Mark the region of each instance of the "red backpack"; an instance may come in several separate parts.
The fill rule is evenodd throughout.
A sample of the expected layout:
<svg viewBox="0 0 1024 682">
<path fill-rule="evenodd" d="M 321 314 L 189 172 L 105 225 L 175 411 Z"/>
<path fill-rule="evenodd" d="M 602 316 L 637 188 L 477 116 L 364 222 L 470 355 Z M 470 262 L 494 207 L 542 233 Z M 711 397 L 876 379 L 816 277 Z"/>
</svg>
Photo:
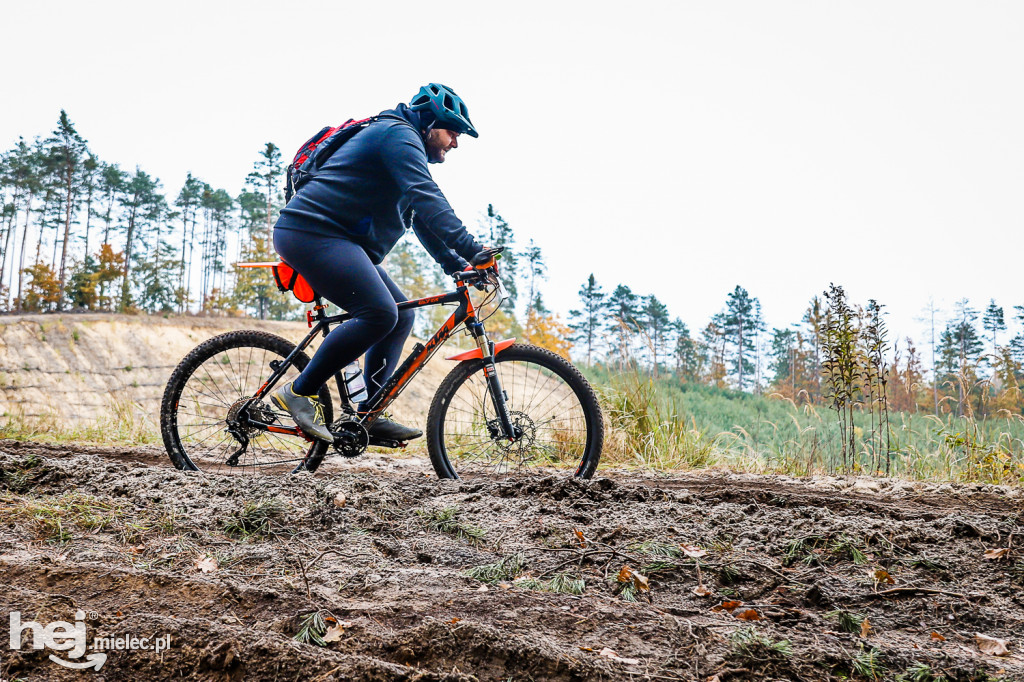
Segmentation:
<svg viewBox="0 0 1024 682">
<path fill-rule="evenodd" d="M 409 125 L 406 120 L 396 116 L 384 115 L 371 117 L 359 120 L 351 119 L 338 126 L 327 126 L 322 129 L 299 148 L 287 170 L 286 175 L 285 200 L 286 204 L 302 186 L 319 171 L 322 166 L 338 148 L 361 130 L 382 118 L 393 118 Z"/>
<path fill-rule="evenodd" d="M 321 165 L 345 142 L 371 123 L 377 120 L 377 116 L 359 120 L 350 119 L 339 126 L 328 126 L 323 128 L 300 147 L 287 169 L 286 176 L 285 201 L 289 202 L 296 192 L 319 170 Z"/>
</svg>

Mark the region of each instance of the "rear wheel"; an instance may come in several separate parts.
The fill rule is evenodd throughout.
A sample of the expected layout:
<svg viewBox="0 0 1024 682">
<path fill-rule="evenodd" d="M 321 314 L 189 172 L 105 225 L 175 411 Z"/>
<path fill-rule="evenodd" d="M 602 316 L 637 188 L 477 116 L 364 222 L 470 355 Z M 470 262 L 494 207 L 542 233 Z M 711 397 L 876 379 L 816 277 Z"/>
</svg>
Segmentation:
<svg viewBox="0 0 1024 682">
<path fill-rule="evenodd" d="M 491 475 L 547 467 L 572 467 L 574 477 L 590 478 L 597 467 L 603 444 L 603 420 L 597 398 L 586 379 L 565 359 L 545 349 L 517 343 L 495 356 L 495 365 L 504 392 L 510 420 L 521 434 L 513 441 L 502 436 L 481 360 L 466 361 L 458 365 L 441 384 L 432 402 L 427 421 L 427 442 L 431 463 L 440 478 L 457 478 L 469 474 Z"/>
<path fill-rule="evenodd" d="M 236 331 L 214 337 L 199 345 L 186 356 L 174 371 L 165 390 L 161 408 L 161 429 L 164 443 L 173 464 L 179 469 L 222 474 L 247 474 L 289 471 L 302 461 L 310 472 L 317 468 L 329 445 L 320 441 L 309 442 L 297 436 L 269 432 L 247 425 L 243 408 L 257 421 L 284 427 L 295 427 L 294 421 L 267 398 L 246 404 L 273 372 L 270 362 L 284 360 L 296 346 L 283 338 L 261 331 Z M 308 356 L 300 352 L 276 386 L 280 386 L 293 380 L 309 361 Z M 329 392 L 325 385 L 319 392 L 327 424 L 333 420 L 333 409 Z M 227 461 L 242 446 L 231 429 L 248 437 L 248 446 L 233 465 Z"/>
</svg>

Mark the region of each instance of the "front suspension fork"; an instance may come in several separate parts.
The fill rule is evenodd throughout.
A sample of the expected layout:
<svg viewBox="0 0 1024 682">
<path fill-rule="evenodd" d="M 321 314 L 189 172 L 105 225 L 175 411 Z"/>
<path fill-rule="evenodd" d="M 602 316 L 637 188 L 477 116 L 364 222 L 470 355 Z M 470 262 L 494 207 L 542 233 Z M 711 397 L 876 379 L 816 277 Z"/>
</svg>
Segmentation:
<svg viewBox="0 0 1024 682">
<path fill-rule="evenodd" d="M 495 365 L 494 344 L 488 340 L 481 323 L 467 323 L 468 329 L 473 336 L 482 354 L 484 375 L 499 424 L 502 430 L 501 435 L 511 441 L 515 440 L 521 435 L 512 423 L 508 411 L 504 392 Z"/>
</svg>

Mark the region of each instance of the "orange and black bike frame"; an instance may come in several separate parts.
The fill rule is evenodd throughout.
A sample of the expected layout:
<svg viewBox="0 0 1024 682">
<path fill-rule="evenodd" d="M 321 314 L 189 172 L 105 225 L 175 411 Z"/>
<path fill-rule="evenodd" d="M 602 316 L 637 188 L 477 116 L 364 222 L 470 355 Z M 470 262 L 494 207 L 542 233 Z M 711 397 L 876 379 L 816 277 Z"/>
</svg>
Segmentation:
<svg viewBox="0 0 1024 682">
<path fill-rule="evenodd" d="M 469 333 L 476 341 L 484 367 L 484 374 L 487 379 L 496 415 L 505 436 L 514 439 L 517 435 L 508 414 L 502 389 L 494 365 L 494 358 L 497 349 L 487 338 L 470 296 L 467 280 L 479 275 L 473 271 L 456 274 L 457 291 L 398 303 L 397 307 L 399 311 L 458 302 L 458 307 L 425 344 L 417 343 L 410 354 L 375 395 L 371 396 L 366 404 L 365 413 L 360 413 L 358 421 L 368 428 L 399 395 L 439 348 L 450 338 L 460 324 L 465 324 Z M 274 372 L 251 399 L 250 403 L 264 398 L 282 377 L 299 353 L 303 352 L 320 332 L 326 337 L 332 326 L 352 319 L 349 313 L 332 316 L 326 315 L 322 298 L 317 295 L 313 311 L 307 311 L 307 321 L 312 330 L 307 335 L 284 360 L 271 361 L 270 365 Z M 285 427 L 249 419 L 250 426 L 276 433 L 296 435 L 308 439 L 297 427 Z M 340 395 L 344 403 L 348 403 L 348 393 L 340 372 L 335 375 Z M 342 410 L 349 406 L 354 410 L 354 406 L 342 404 Z"/>
</svg>

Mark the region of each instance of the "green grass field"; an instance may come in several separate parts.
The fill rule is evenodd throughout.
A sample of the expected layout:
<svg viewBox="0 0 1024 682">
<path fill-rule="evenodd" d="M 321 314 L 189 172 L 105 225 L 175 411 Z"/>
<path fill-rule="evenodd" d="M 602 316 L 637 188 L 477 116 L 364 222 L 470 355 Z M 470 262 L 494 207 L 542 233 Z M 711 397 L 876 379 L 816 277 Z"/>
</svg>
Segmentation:
<svg viewBox="0 0 1024 682">
<path fill-rule="evenodd" d="M 601 395 L 612 430 L 607 457 L 618 462 L 663 469 L 720 465 L 748 471 L 807 475 L 823 473 L 857 473 L 931 480 L 953 480 L 1018 484 L 1024 479 L 1024 420 L 1017 416 L 979 420 L 949 415 L 890 413 L 888 429 L 878 423 L 878 416 L 859 411 L 854 416 L 854 452 L 843 462 L 839 421 L 835 412 L 824 405 L 796 406 L 788 400 L 708 387 L 667 378 L 654 380 L 643 374 L 592 368 L 585 372 Z"/>
</svg>

